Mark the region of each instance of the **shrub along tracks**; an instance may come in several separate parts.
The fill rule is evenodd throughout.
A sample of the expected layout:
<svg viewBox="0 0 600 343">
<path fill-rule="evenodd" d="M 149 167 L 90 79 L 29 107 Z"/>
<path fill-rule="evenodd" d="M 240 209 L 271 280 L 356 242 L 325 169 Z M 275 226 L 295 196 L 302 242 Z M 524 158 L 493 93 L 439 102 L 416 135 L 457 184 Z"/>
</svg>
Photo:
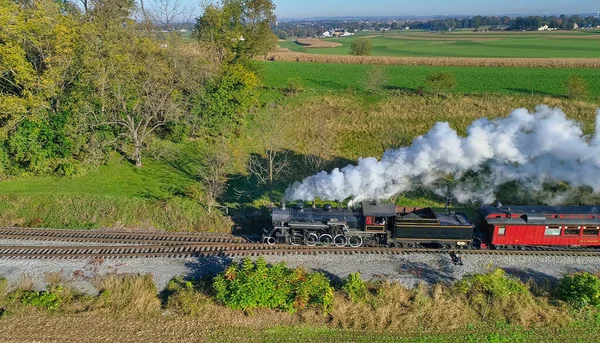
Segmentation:
<svg viewBox="0 0 600 343">
<path fill-rule="evenodd" d="M 456 263 L 460 262 L 460 256 L 471 255 L 527 255 L 550 256 L 600 256 L 600 249 L 563 250 L 534 248 L 526 250 L 455 250 L 411 248 L 365 247 L 354 248 L 350 247 L 275 245 L 253 243 L 242 237 L 223 234 L 161 233 L 110 231 L 96 230 L 92 231 L 74 230 L 3 228 L 0 232 L 0 238 L 7 241 L 0 248 L 0 258 L 37 259 L 116 258 L 157 257 L 178 258 L 204 256 L 248 256 L 271 255 L 320 255 L 324 254 L 343 255 L 363 254 L 368 255 L 408 255 L 417 253 L 434 254 L 449 254 Z M 27 240 L 38 241 L 36 245 L 9 245 L 11 240 Z M 64 245 L 39 245 L 47 241 L 62 241 L 74 244 Z M 98 243 L 110 243 L 104 245 Z"/>
</svg>

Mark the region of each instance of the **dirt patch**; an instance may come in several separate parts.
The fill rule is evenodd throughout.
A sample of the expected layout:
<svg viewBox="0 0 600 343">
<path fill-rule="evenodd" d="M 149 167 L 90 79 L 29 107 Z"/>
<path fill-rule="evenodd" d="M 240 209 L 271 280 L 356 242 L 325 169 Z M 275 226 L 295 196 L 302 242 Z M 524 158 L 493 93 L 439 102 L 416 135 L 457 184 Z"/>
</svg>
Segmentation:
<svg viewBox="0 0 600 343">
<path fill-rule="evenodd" d="M 313 38 L 306 38 L 300 39 L 300 38 L 296 40 L 296 43 L 302 45 L 306 48 L 333 48 L 342 46 L 342 43 L 324 41 L 319 39 Z"/>
</svg>

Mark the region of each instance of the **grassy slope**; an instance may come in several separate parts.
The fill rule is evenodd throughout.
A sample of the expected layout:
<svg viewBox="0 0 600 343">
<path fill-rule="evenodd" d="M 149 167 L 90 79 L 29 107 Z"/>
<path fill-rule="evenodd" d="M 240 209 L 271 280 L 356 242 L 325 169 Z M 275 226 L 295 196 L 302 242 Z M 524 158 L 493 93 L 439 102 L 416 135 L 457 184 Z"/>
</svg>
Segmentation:
<svg viewBox="0 0 600 343">
<path fill-rule="evenodd" d="M 563 108 L 569 117 L 583 123 L 583 128 L 586 134 L 593 132 L 597 103 L 560 99 L 538 95 L 491 95 L 461 96 L 453 95 L 447 98 L 431 96 L 395 95 L 389 92 L 373 95 L 352 91 L 337 92 L 328 90 L 317 92 L 307 90 L 295 96 L 279 99 L 282 106 L 280 115 L 288 128 L 285 144 L 294 154 L 295 165 L 292 173 L 280 181 L 276 187 L 280 195 L 290 183 L 313 174 L 318 171 L 308 169 L 303 161 L 303 156 L 313 154 L 320 149 L 317 145 L 324 145 L 323 152 L 330 162 L 323 169 L 328 170 L 356 162 L 359 157 L 373 156 L 378 157 L 389 148 L 408 145 L 419 135 L 426 133 L 437 121 L 446 121 L 461 134 L 465 134 L 466 127 L 474 120 L 484 117 L 493 118 L 507 116 L 514 108 L 523 107 L 531 109 L 540 104 Z M 398 200 L 404 205 L 418 205 L 441 206 L 443 201 L 431 194 L 409 194 Z M 253 150 L 257 136 L 249 136 L 244 144 Z M 319 144 L 319 131 L 323 135 Z M 276 97 L 272 93 L 271 100 Z"/>
<path fill-rule="evenodd" d="M 447 57 L 499 57 L 514 58 L 518 57 L 537 58 L 595 58 L 600 54 L 600 39 L 595 39 L 590 37 L 600 37 L 597 31 L 561 32 L 533 33 L 529 32 L 523 33 L 518 32 L 512 33 L 460 33 L 394 32 L 389 32 L 384 36 L 376 33 L 372 40 L 372 55 L 379 56 L 410 56 Z M 336 54 L 347 55 L 353 37 L 345 37 L 327 40 L 340 43 L 344 46 L 333 48 L 315 48 L 305 49 L 291 40 L 280 42 L 279 46 L 298 52 L 305 52 L 315 54 Z M 366 32 L 360 34 L 372 36 L 374 32 Z"/>
<path fill-rule="evenodd" d="M 423 66 L 386 66 L 387 80 L 383 86 L 389 89 L 414 91 L 419 87 L 424 86 L 427 75 L 434 72 L 449 72 L 455 75 L 458 85 L 452 92 L 458 94 L 538 94 L 554 96 L 563 96 L 565 92 L 563 82 L 573 75 L 580 75 L 588 82 L 590 95 L 594 97 L 600 97 L 600 73 L 595 69 L 541 68 L 478 67 L 445 67 Z M 281 88 L 286 87 L 290 79 L 296 79 L 306 88 L 317 90 L 327 90 L 344 91 L 348 89 L 364 90 L 364 82 L 372 66 L 365 65 L 312 63 L 294 62 L 264 62 L 265 86 L 273 88 Z"/>
<path fill-rule="evenodd" d="M 208 216 L 204 208 L 193 200 L 182 195 L 188 185 L 195 182 L 184 173 L 162 162 L 146 158 L 142 168 L 136 168 L 130 163 L 115 155 L 110 159 L 108 164 L 84 175 L 70 178 L 38 177 L 29 177 L 2 182 L 0 189 L 0 225 L 66 228 L 126 227 L 133 228 L 159 228 L 172 230 L 229 231 L 229 225 L 219 216 Z"/>
<path fill-rule="evenodd" d="M 93 195 L 127 197 L 169 198 L 174 192 L 180 192 L 192 181 L 187 177 L 177 170 L 161 162 L 149 158 L 144 160 L 143 168 L 137 168 L 130 163 L 115 155 L 109 160 L 108 164 L 103 166 L 82 176 L 69 178 L 43 177 L 34 177 L 24 178 L 3 182 L 0 188 L 0 195 L 25 195 L 42 194 L 65 195 Z"/>
</svg>

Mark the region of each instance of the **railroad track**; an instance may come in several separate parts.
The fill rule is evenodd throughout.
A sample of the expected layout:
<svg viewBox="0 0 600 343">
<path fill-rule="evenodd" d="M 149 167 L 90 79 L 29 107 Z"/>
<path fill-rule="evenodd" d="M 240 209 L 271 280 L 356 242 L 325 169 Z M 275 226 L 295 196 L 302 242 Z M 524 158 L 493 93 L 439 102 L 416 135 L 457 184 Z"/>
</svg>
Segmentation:
<svg viewBox="0 0 600 343">
<path fill-rule="evenodd" d="M 0 258 L 50 259 L 61 258 L 65 259 L 96 258 L 119 258 L 158 257 L 177 258 L 203 256 L 248 256 L 271 255 L 320 255 L 324 254 L 343 255 L 408 255 L 417 253 L 426 254 L 452 254 L 460 256 L 471 255 L 496 255 L 563 256 L 600 256 L 600 251 L 537 251 L 525 250 L 521 251 L 509 250 L 451 250 L 429 249 L 388 248 L 382 247 L 373 248 L 365 247 L 359 248 L 317 247 L 282 245 L 270 245 L 254 243 L 208 243 L 170 245 L 158 244 L 153 245 L 91 246 L 0 246 Z"/>
<path fill-rule="evenodd" d="M 79 242 L 84 243 L 107 243 L 130 244 L 151 244 L 176 245 L 198 243 L 226 243 L 247 242 L 246 238 L 225 234 L 205 234 L 183 233 L 159 233 L 116 231 L 103 231 L 95 230 L 91 231 L 79 230 L 53 229 L 34 229 L 12 228 L 0 228 L 0 239 L 38 240 L 47 241 Z"/>
</svg>

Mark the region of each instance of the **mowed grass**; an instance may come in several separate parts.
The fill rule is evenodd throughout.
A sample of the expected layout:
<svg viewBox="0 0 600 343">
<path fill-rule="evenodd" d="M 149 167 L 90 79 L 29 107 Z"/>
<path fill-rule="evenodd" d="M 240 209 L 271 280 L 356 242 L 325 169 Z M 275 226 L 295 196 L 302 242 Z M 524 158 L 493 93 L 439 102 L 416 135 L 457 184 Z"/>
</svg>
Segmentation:
<svg viewBox="0 0 600 343">
<path fill-rule="evenodd" d="M 427 76 L 432 73 L 443 72 L 448 72 L 454 75 L 459 85 L 450 92 L 458 94 L 538 94 L 559 97 L 566 95 L 564 82 L 574 75 L 581 75 L 588 84 L 589 95 L 595 98 L 600 96 L 600 74 L 597 69 L 569 68 L 526 68 L 504 67 L 449 67 L 427 66 L 402 66 L 394 65 L 385 67 L 386 80 L 382 86 L 388 90 L 416 91 L 420 87 L 424 87 Z M 343 91 L 350 90 L 365 91 L 364 84 L 368 77 L 370 72 L 374 67 L 370 65 L 293 62 L 265 62 L 263 64 L 265 76 L 264 83 L 266 87 L 280 89 L 287 87 L 291 79 L 295 80 L 305 88 L 320 91 L 324 90 Z"/>
<path fill-rule="evenodd" d="M 169 198 L 176 193 L 181 193 L 183 189 L 193 181 L 184 174 L 164 163 L 148 158 L 143 160 L 144 164 L 143 168 L 137 168 L 131 163 L 114 154 L 107 164 L 81 176 L 63 178 L 59 177 L 26 177 L 2 182 L 0 189 L 0 195 L 28 195 L 41 194 L 64 195 L 95 195 L 125 197 L 129 198 L 133 197 L 154 199 Z"/>
<path fill-rule="evenodd" d="M 373 47 L 372 52 L 373 56 L 438 57 L 495 57 L 516 58 L 520 57 L 531 58 L 595 58 L 600 57 L 600 34 L 596 31 L 589 31 L 584 31 L 526 32 L 441 32 L 415 32 L 405 31 L 387 32 L 383 35 L 375 32 L 361 32 L 359 36 L 366 36 L 371 38 Z M 291 40 L 280 42 L 278 46 L 297 52 L 305 52 L 313 54 L 328 54 L 347 55 L 349 51 L 351 42 L 356 37 L 347 37 L 326 39 L 326 41 L 343 44 L 334 48 L 311 48 L 307 49 Z"/>
<path fill-rule="evenodd" d="M 195 181 L 184 173 L 165 163 L 148 158 L 144 158 L 144 167 L 138 168 L 117 155 L 113 155 L 108 163 L 81 176 L 69 177 L 26 177 L 5 181 L 0 184 L 0 226 L 13 226 L 63 228 L 98 228 L 105 227 L 178 230 L 186 231 L 229 232 L 232 226 L 227 219 L 216 213 L 209 215 L 204 207 L 194 200 L 185 196 L 185 189 Z"/>
</svg>

